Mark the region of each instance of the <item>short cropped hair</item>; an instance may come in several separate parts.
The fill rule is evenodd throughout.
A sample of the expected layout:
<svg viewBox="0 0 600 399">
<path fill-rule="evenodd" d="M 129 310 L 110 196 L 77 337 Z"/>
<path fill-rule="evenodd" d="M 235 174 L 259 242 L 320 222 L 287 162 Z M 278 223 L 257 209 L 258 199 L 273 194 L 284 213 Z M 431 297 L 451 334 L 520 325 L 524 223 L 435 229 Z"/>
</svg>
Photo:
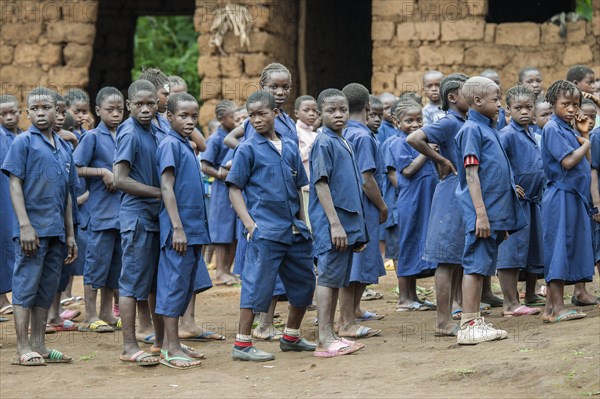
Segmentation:
<svg viewBox="0 0 600 399">
<path fill-rule="evenodd" d="M 369 102 L 372 108 L 374 106 L 383 107 L 383 103 L 377 96 L 371 95 L 369 97 Z"/>
<path fill-rule="evenodd" d="M 28 93 L 27 98 L 27 104 L 29 104 L 29 102 L 32 97 L 39 96 L 46 96 L 50 98 L 53 105 L 56 105 L 56 98 L 55 94 L 56 92 L 48 88 L 39 86 L 33 89 Z"/>
<path fill-rule="evenodd" d="M 351 114 L 361 112 L 366 106 L 369 102 L 369 92 L 367 88 L 361 84 L 357 83 L 350 83 L 343 88 L 342 91 L 345 95 L 348 100 L 349 107 L 349 111 Z"/>
<path fill-rule="evenodd" d="M 134 97 L 138 92 L 143 91 L 147 91 L 151 92 L 155 97 L 157 94 L 157 90 L 153 83 L 149 81 L 142 79 L 138 79 L 130 84 L 128 91 L 128 98 L 130 99 Z"/>
<path fill-rule="evenodd" d="M 172 112 L 170 113 L 175 113 L 178 105 L 183 102 L 192 102 L 198 104 L 197 100 L 191 95 L 182 91 L 181 93 L 177 93 L 169 96 L 167 103 L 167 111 Z"/>
<path fill-rule="evenodd" d="M 321 112 L 323 103 L 329 98 L 334 97 L 342 97 L 348 102 L 347 98 L 343 91 L 333 88 L 329 88 L 324 90 L 319 94 L 319 95 L 317 99 L 317 105 L 319 112 L 320 110 Z"/>
<path fill-rule="evenodd" d="M 122 100 L 124 100 L 122 93 L 117 89 L 115 87 L 107 86 L 108 87 L 103 87 L 98 93 L 96 97 L 96 104 L 99 108 L 108 97 L 113 96 L 117 96 Z"/>
<path fill-rule="evenodd" d="M 71 88 L 73 89 L 68 90 L 66 94 L 63 96 L 66 103 L 67 107 L 69 107 L 73 104 L 78 102 L 82 102 L 90 105 L 90 100 L 89 96 L 84 90 L 76 88 Z"/>
<path fill-rule="evenodd" d="M 590 68 L 586 66 L 582 65 L 575 65 L 569 69 L 566 76 L 566 80 L 571 82 L 578 81 L 578 82 L 584 80 L 586 76 L 590 74 L 594 74 L 594 71 Z"/>
<path fill-rule="evenodd" d="M 307 101 L 312 101 L 316 102 L 315 98 L 309 95 L 302 95 L 295 100 L 295 110 L 299 110 L 302 103 L 302 102 Z"/>
<path fill-rule="evenodd" d="M 269 92 L 261 90 L 256 91 L 249 96 L 246 102 L 246 106 L 247 110 L 251 104 L 259 102 L 265 104 L 269 109 L 273 109 L 277 108 L 276 104 L 275 99 Z"/>
<path fill-rule="evenodd" d="M 4 104 L 13 103 L 18 107 L 19 105 L 18 101 L 16 97 L 12 95 L 1 95 L 0 98 L 0 104 Z"/>
</svg>

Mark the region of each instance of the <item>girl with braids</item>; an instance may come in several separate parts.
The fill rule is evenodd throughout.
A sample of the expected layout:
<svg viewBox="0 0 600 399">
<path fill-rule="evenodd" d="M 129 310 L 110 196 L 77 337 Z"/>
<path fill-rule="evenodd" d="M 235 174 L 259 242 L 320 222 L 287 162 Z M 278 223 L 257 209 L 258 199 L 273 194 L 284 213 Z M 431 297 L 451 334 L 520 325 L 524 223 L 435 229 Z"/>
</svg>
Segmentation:
<svg viewBox="0 0 600 399">
<path fill-rule="evenodd" d="M 543 305 L 545 301 L 534 292 L 537 278 L 543 274 L 541 201 L 545 180 L 540 147 L 530 125 L 533 120 L 536 96 L 535 92 L 522 84 L 509 89 L 506 94 L 507 110 L 511 118 L 509 124 L 500 131 L 499 137 L 512 169 L 519 201 L 523 209 L 527 225 L 521 230 L 511 235 L 499 248 L 497 271 L 503 295 L 503 316 L 508 317 L 539 314 L 540 310 L 526 305 L 535 306 Z M 517 288 L 520 270 L 525 271 L 527 276 L 525 306 L 519 303 L 519 296 Z"/>
<path fill-rule="evenodd" d="M 566 310 L 563 299 L 564 285 L 592 281 L 594 262 L 589 204 L 591 199 L 590 193 L 591 175 L 589 152 L 591 148 L 588 131 L 589 125 L 586 116 L 578 114 L 582 98 L 580 90 L 572 83 L 564 80 L 555 81 L 549 88 L 546 97 L 553 108 L 554 114 L 543 128 L 542 139 L 542 157 L 544 170 L 548 183 L 542 202 L 542 217 L 545 276 L 548 287 L 543 320 L 550 323 L 584 318 L 585 314 L 575 310 Z"/>
<path fill-rule="evenodd" d="M 206 143 L 207 147 L 201 158 L 202 172 L 215 178 L 212 186 L 210 206 L 208 218 L 211 241 L 214 246 L 217 266 L 215 285 L 233 285 L 240 282 L 231 271 L 236 245 L 236 216 L 229 199 L 227 187 L 224 183 L 229 170 L 221 167 L 224 159 L 229 149 L 223 142 L 226 135 L 235 128 L 234 113 L 237 107 L 235 103 L 229 100 L 223 100 L 216 105 L 215 112 L 220 125 L 216 133 L 210 136 Z"/>
<path fill-rule="evenodd" d="M 283 109 L 283 105 L 287 102 L 291 91 L 292 83 L 292 77 L 290 72 L 284 65 L 277 63 L 271 63 L 263 69 L 259 82 L 259 86 L 260 90 L 268 91 L 275 99 L 278 112 L 275 121 L 275 128 L 276 132 L 298 144 L 299 141 L 295 123 Z M 243 137 L 245 141 L 256 132 L 247 119 L 242 125 L 231 132 L 225 139 L 225 144 L 231 148 L 235 148 L 239 144 L 239 140 Z"/>
<path fill-rule="evenodd" d="M 434 162 L 418 152 L 402 139 L 398 139 L 392 143 L 390 149 L 397 174 L 398 197 L 396 204 L 399 234 L 399 245 L 398 249 L 399 257 L 396 273 L 398 278 L 399 298 L 396 309 L 400 312 L 418 310 L 430 310 L 434 304 L 422 302 L 418 297 L 416 290 L 416 279 L 433 275 L 435 268 L 435 264 L 422 259 L 434 191 L 439 179 Z M 417 103 L 412 101 L 400 102 L 395 108 L 394 117 L 396 127 L 407 136 L 423 127 L 422 107 Z M 435 144 L 430 144 L 435 149 L 439 147 Z"/>
<path fill-rule="evenodd" d="M 460 316 L 461 310 L 457 300 L 457 295 L 462 279 L 462 254 L 464 246 L 464 226 L 461 213 L 454 193 L 458 184 L 456 165 L 461 161 L 454 138 L 465 122 L 468 106 L 461 92 L 462 85 L 469 78 L 463 74 L 457 73 L 449 75 L 442 80 L 440 88 L 442 110 L 446 111 L 445 117 L 412 133 L 406 140 L 413 148 L 436 163 L 441 173 L 441 181 L 436 187 L 432 202 L 424 254 L 424 259 L 437 264 L 435 275 L 435 285 L 437 305 L 437 320 L 434 333 L 440 336 L 455 336 L 460 327 L 451 321 L 451 316 Z M 439 151 L 434 150 L 431 145 L 438 145 Z"/>
</svg>

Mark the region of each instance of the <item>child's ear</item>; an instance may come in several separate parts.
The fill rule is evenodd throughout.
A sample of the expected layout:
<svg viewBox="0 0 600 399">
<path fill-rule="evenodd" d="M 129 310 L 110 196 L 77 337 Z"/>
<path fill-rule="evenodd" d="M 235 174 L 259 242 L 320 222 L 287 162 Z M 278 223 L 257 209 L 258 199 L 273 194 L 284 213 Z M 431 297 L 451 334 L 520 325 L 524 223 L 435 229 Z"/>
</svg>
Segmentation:
<svg viewBox="0 0 600 399">
<path fill-rule="evenodd" d="M 278 108 L 274 108 L 276 109 L 273 109 L 274 115 L 276 118 L 279 114 L 279 112 Z"/>
<path fill-rule="evenodd" d="M 295 117 L 298 118 L 298 110 L 295 110 L 294 113 Z"/>
<path fill-rule="evenodd" d="M 457 101 L 457 94 L 455 93 L 449 93 L 447 97 L 448 101 L 451 103 L 455 104 Z"/>
<path fill-rule="evenodd" d="M 126 107 L 128 111 L 131 111 L 131 105 L 130 100 L 126 100 L 125 103 Z"/>
<path fill-rule="evenodd" d="M 368 101 L 365 107 L 365 110 L 367 114 L 369 113 L 371 109 L 370 104 Z"/>
<path fill-rule="evenodd" d="M 171 111 L 167 110 L 166 116 L 168 121 L 171 122 L 172 122 L 173 118 L 173 113 L 172 115 Z"/>
<path fill-rule="evenodd" d="M 98 106 L 95 107 L 95 112 L 98 117 L 100 117 L 100 107 Z"/>
</svg>

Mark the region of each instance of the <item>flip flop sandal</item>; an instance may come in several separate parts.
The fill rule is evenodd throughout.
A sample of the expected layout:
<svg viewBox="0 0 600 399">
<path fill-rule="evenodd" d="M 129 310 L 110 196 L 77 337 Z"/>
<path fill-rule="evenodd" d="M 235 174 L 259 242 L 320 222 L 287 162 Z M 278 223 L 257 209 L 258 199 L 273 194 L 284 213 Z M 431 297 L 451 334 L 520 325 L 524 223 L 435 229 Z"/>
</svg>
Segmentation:
<svg viewBox="0 0 600 399">
<path fill-rule="evenodd" d="M 451 316 L 453 320 L 461 320 L 462 310 L 454 310 L 456 311 L 452 311 Z"/>
<path fill-rule="evenodd" d="M 571 303 L 576 306 L 590 306 L 598 304 L 599 302 L 598 297 L 594 302 L 588 303 L 580 301 L 574 296 L 572 296 L 571 299 Z"/>
<path fill-rule="evenodd" d="M 382 294 L 370 289 L 366 289 L 361 297 L 361 301 L 365 301 L 378 300 L 383 298 Z"/>
<path fill-rule="evenodd" d="M 0 323 L 4 322 L 8 322 L 10 319 L 0 316 Z"/>
<path fill-rule="evenodd" d="M 359 350 L 358 348 L 349 345 L 344 343 L 340 340 L 333 343 L 327 350 L 323 351 L 316 351 L 312 354 L 316 357 L 328 358 L 351 354 Z"/>
<path fill-rule="evenodd" d="M 67 309 L 60 314 L 61 319 L 66 320 L 72 320 L 79 316 L 81 313 L 79 310 Z"/>
<path fill-rule="evenodd" d="M 122 322 L 121 318 L 118 318 L 117 322 L 113 324 L 109 324 L 114 330 L 115 331 L 121 331 L 122 329 Z"/>
<path fill-rule="evenodd" d="M 379 320 L 383 319 L 386 315 L 379 315 L 379 314 L 367 311 L 364 311 L 363 315 L 355 319 L 356 322 L 370 321 L 375 320 Z"/>
<path fill-rule="evenodd" d="M 60 323 L 61 324 L 55 325 L 50 325 L 57 331 L 78 331 L 79 325 L 70 320 L 65 320 Z"/>
<path fill-rule="evenodd" d="M 1 308 L 0 309 L 0 315 L 8 315 L 13 314 L 13 306 L 14 305 L 10 304 L 5 306 Z"/>
<path fill-rule="evenodd" d="M 152 345 L 154 344 L 155 334 L 150 334 L 141 340 L 141 342 Z"/>
<path fill-rule="evenodd" d="M 120 356 L 119 359 L 124 362 L 137 364 L 135 365 L 143 367 L 157 366 L 161 361 L 147 362 L 142 361 L 150 357 L 157 359 L 159 359 L 153 355 L 142 350 L 139 351 L 130 357 L 123 357 L 123 355 Z"/>
<path fill-rule="evenodd" d="M 546 305 L 546 301 L 543 297 L 539 297 L 534 300 L 525 302 L 525 305 L 528 306 L 544 306 Z"/>
<path fill-rule="evenodd" d="M 432 309 L 429 307 L 416 301 L 414 302 L 413 302 L 407 306 L 400 306 L 396 307 L 396 312 L 418 311 L 427 311 Z"/>
<path fill-rule="evenodd" d="M 63 353 L 55 349 L 51 349 L 53 350 L 50 350 L 49 354 L 43 357 L 46 363 L 50 364 L 53 363 L 72 363 L 73 359 L 66 359 Z"/>
<path fill-rule="evenodd" d="M 161 349 L 161 356 L 160 363 L 168 367 L 176 369 L 183 370 L 195 368 L 201 366 L 201 361 L 195 360 L 191 358 L 187 357 L 176 356 L 170 357 L 167 350 Z M 181 361 L 190 364 L 189 366 L 181 366 L 171 363 L 174 361 Z"/>
<path fill-rule="evenodd" d="M 530 315 L 536 315 L 542 312 L 539 308 L 532 308 L 524 305 L 520 305 L 513 311 L 503 311 L 502 313 L 504 318 L 516 317 Z"/>
<path fill-rule="evenodd" d="M 446 336 L 451 337 L 455 337 L 460 329 L 460 325 L 455 325 L 449 332 L 447 331 L 448 330 L 435 328 L 434 331 L 434 336 L 439 337 L 444 337 Z"/>
<path fill-rule="evenodd" d="M 205 331 L 193 337 L 185 338 L 178 338 L 183 341 L 200 342 L 222 341 L 226 340 L 224 336 L 212 331 Z M 215 336 L 212 339 L 211 336 Z"/>
<path fill-rule="evenodd" d="M 381 330 L 379 329 L 375 329 L 363 326 L 360 326 L 356 333 L 353 335 L 345 335 L 339 334 L 340 337 L 353 338 L 367 338 L 380 335 L 381 334 Z"/>
<path fill-rule="evenodd" d="M 12 365 L 29 366 L 45 366 L 47 365 L 42 355 L 37 352 L 29 352 L 24 354 L 23 354 L 17 359 L 13 359 L 11 362 Z M 42 362 L 29 362 L 33 359 L 42 359 Z"/>
<path fill-rule="evenodd" d="M 80 325 L 79 330 L 81 332 L 107 333 L 111 333 L 116 330 L 108 324 L 102 320 L 97 320 L 91 323 L 85 323 Z"/>
<path fill-rule="evenodd" d="M 155 348 L 153 347 L 155 346 L 151 347 L 150 353 L 155 356 L 161 356 L 162 359 L 162 348 Z M 185 352 L 195 352 L 195 349 L 186 345 L 180 343 L 181 349 Z M 206 359 L 205 355 L 200 353 L 197 353 L 198 356 L 192 356 L 188 355 L 190 358 L 195 359 Z"/>
<path fill-rule="evenodd" d="M 576 320 L 584 318 L 588 315 L 587 314 L 575 311 L 576 310 L 569 310 L 569 311 L 561 315 L 557 316 L 554 320 L 551 318 L 547 319 L 549 323 L 556 323 L 566 321 Z"/>
</svg>

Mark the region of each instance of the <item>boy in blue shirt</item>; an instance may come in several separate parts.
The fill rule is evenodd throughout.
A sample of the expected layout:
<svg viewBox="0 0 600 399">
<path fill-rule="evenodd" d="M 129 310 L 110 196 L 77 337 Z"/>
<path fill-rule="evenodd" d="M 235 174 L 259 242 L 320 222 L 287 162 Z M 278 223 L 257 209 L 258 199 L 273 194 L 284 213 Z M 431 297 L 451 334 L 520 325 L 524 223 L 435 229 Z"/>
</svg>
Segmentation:
<svg viewBox="0 0 600 399">
<path fill-rule="evenodd" d="M 98 127 L 87 132 L 75 150 L 74 157 L 79 176 L 88 179 L 89 194 L 88 209 L 89 214 L 88 231 L 88 246 L 85 254 L 84 273 L 84 286 L 86 311 L 84 321 L 79 327 L 79 331 L 92 332 L 114 332 L 112 325 L 120 324 L 111 311 L 114 290 L 118 289 L 118 280 L 120 275 L 122 258 L 119 218 L 120 197 L 114 186 L 113 162 L 116 145 L 116 131 L 123 118 L 124 108 L 124 98 L 120 91 L 113 87 L 103 87 L 96 97 L 96 112 L 101 121 Z M 100 313 L 96 310 L 97 290 L 102 290 Z"/>
<path fill-rule="evenodd" d="M 18 238 L 15 242 L 15 264 L 13 276 L 13 302 L 18 358 L 13 363 L 26 366 L 60 362 L 68 363 L 73 360 L 55 349 L 49 350 L 45 345 L 45 330 L 48 311 L 58 288 L 63 262 L 70 265 L 78 255 L 73 229 L 71 189 L 78 183 L 70 146 L 52 131 L 56 108 L 55 98 L 49 88 L 37 87 L 27 95 L 27 112 L 32 124 L 29 130 L 15 137 L 2 166 L 2 172 L 9 176 L 11 198 L 16 217 L 13 230 L 13 238 Z M 31 320 L 31 336 L 27 333 Z"/>
<path fill-rule="evenodd" d="M 280 344 L 281 351 L 315 351 L 316 345 L 300 337 L 300 326 L 307 307 L 312 303 L 315 281 L 312 259 L 312 244 L 303 209 L 300 190 L 308 181 L 296 143 L 275 131 L 275 120 L 278 111 L 274 96 L 264 91 L 257 91 L 248 98 L 247 105 L 249 120 L 257 134 L 253 135 L 238 146 L 226 181 L 229 187 L 231 203 L 247 231 L 248 245 L 244 267 L 240 308 L 240 324 L 232 354 L 234 360 L 264 361 L 273 360 L 275 355 L 256 349 L 252 343 L 251 329 L 255 312 L 267 312 L 273 296 L 277 275 L 281 277 L 290 305 L 290 311 Z M 246 199 L 242 195 L 243 189 Z"/>
<path fill-rule="evenodd" d="M 119 214 L 122 250 L 123 254 L 121 275 L 119 279 L 119 303 L 123 328 L 124 348 L 120 357 L 122 361 L 133 362 L 141 366 L 158 364 L 159 359 L 141 350 L 136 340 L 135 322 L 137 302 L 154 299 L 153 286 L 159 257 L 159 226 L 158 217 L 161 195 L 159 179 L 156 166 L 156 150 L 164 135 L 152 126 L 158 103 L 156 90 L 153 84 L 145 80 L 136 80 L 129 86 L 126 106 L 132 115 L 117 128 L 117 142 L 113 169 L 115 187 L 122 192 Z M 157 345 L 161 345 L 164 331 L 162 319 L 152 312 Z M 139 329 L 146 333 L 151 331 L 151 325 L 141 325 Z"/>
<path fill-rule="evenodd" d="M 445 77 L 440 71 L 432 70 L 426 72 L 423 76 L 423 87 L 425 95 L 429 102 L 424 106 L 422 111 L 423 115 L 423 125 L 425 126 L 435 122 L 445 116 L 446 112 L 441 109 L 440 108 L 442 104 L 440 93 L 441 80 Z"/>
<path fill-rule="evenodd" d="M 382 170 L 380 155 L 378 151 L 378 141 L 366 125 L 369 108 L 369 92 L 364 86 L 357 83 L 352 83 L 344 87 L 342 91 L 345 95 L 349 104 L 349 119 L 343 134 L 345 139 L 351 143 L 356 156 L 357 163 L 362 179 L 362 190 L 361 194 L 365 221 L 370 239 L 364 251 L 353 257 L 352 268 L 349 287 L 343 287 L 340 293 L 340 302 L 339 335 L 345 337 L 364 338 L 381 334 L 381 330 L 365 327 L 356 323 L 357 318 L 364 320 L 371 319 L 380 319 L 384 316 L 369 312 L 363 312 L 360 307 L 360 299 L 368 284 L 377 284 L 380 277 L 386 274 L 379 246 L 379 226 L 387 220 L 387 207 L 382 197 L 380 187 Z"/>
<path fill-rule="evenodd" d="M 180 344 L 178 326 L 179 317 L 183 316 L 195 290 L 199 292 L 213 287 L 205 264 L 202 260 L 202 245 L 210 243 L 204 200 L 204 193 L 199 163 L 189 140 L 197 124 L 199 109 L 197 101 L 188 93 L 179 93 L 169 97 L 167 105 L 167 118 L 171 125 L 171 131 L 158 147 L 157 154 L 158 172 L 161 177 L 161 187 L 163 200 L 159 216 L 160 223 L 161 249 L 158 269 L 157 288 L 156 313 L 163 317 L 165 328 L 165 337 L 161 351 L 162 357 L 161 364 L 178 369 L 187 369 L 200 366 L 201 362 L 190 357 L 200 357 Z"/>
<path fill-rule="evenodd" d="M 393 119 L 391 112 L 391 107 L 397 100 L 396 96 L 388 92 L 383 92 L 379 97 L 379 99 L 383 105 L 383 119 L 381 124 L 378 129 L 377 138 L 378 142 L 381 144 L 390 137 L 395 136 L 399 133 L 395 127 Z"/>
<path fill-rule="evenodd" d="M 316 357 L 332 357 L 350 354 L 365 346 L 337 336 L 333 328 L 333 320 L 340 288 L 349 286 L 354 252 L 362 251 L 369 240 L 362 200 L 362 178 L 357 166 L 352 146 L 342 135 L 349 117 L 349 107 L 347 98 L 342 91 L 335 89 L 325 89 L 318 97 L 317 104 L 323 120 L 323 129 L 314 142 L 310 155 L 311 173 L 309 213 L 313 228 L 314 246 L 314 253 L 318 260 L 317 309 L 319 324 L 319 342 L 315 352 Z"/>
<path fill-rule="evenodd" d="M 457 198 L 462 210 L 466 236 L 463 257 L 464 274 L 462 287 L 463 297 L 463 311 L 457 338 L 458 344 L 471 344 L 507 338 L 507 331 L 496 329 L 486 323 L 479 313 L 484 276 L 492 276 L 495 272 L 499 245 L 503 242 L 507 234 L 520 230 L 525 224 L 524 214 L 517 197 L 509 161 L 501 145 L 494 123 L 500 108 L 500 89 L 492 80 L 481 77 L 467 79 L 463 86 L 462 93 L 469 106 L 467 120 L 455 138 L 462 162 L 457 165 L 460 182 L 456 189 Z"/>
</svg>

